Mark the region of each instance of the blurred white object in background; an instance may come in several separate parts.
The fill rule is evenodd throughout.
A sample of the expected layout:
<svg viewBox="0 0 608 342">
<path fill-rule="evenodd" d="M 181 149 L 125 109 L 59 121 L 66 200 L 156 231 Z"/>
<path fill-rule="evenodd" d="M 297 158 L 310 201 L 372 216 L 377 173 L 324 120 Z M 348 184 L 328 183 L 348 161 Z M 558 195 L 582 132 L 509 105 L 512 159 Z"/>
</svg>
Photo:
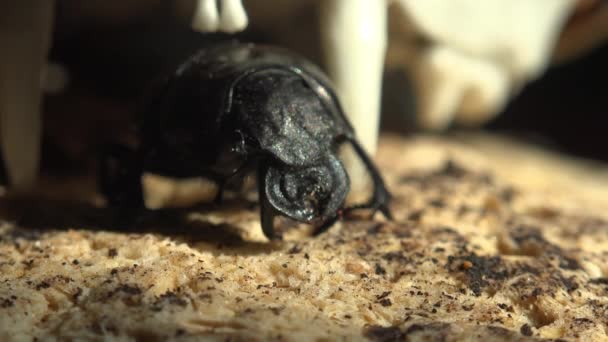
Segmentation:
<svg viewBox="0 0 608 342">
<path fill-rule="evenodd" d="M 320 12 L 321 38 L 326 65 L 328 73 L 334 84 L 346 113 L 354 127 L 360 141 L 368 151 L 376 151 L 379 120 L 380 102 L 380 97 L 387 40 L 387 13 L 386 2 L 374 0 L 328 0 L 320 2 Z"/>
<path fill-rule="evenodd" d="M 414 30 L 428 39 L 430 43 L 426 46 L 412 46 L 411 49 L 421 49 L 419 53 L 412 54 L 414 60 L 401 62 L 411 66 L 418 99 L 417 118 L 422 127 L 428 129 L 445 129 L 453 120 L 466 125 L 478 125 L 488 120 L 501 110 L 510 97 L 526 83 L 542 74 L 551 60 L 553 49 L 566 20 L 576 4 L 575 0 L 452 0 L 448 1 L 440 0 L 394 0 L 395 4 L 403 11 L 408 20 L 404 22 L 403 30 Z"/>
<path fill-rule="evenodd" d="M 433 130 L 446 128 L 454 119 L 461 123 L 470 125 L 482 123 L 494 113 L 495 109 L 503 105 L 510 91 L 510 81 L 505 71 L 494 64 L 483 59 L 476 59 L 448 46 L 439 45 L 428 48 L 420 54 L 411 73 L 415 81 L 416 88 L 417 118 L 418 124 L 423 128 Z"/>
<path fill-rule="evenodd" d="M 196 6 L 192 21 L 192 28 L 197 31 L 202 32 L 211 32 L 220 31 L 230 33 L 238 32 L 244 30 L 247 26 L 248 21 L 246 12 L 240 0 L 221 0 L 221 4 L 215 0 L 197 0 Z M 217 8 L 219 4 L 221 8 Z"/>
<path fill-rule="evenodd" d="M 54 9 L 54 1 L 30 0 L 4 1 L 0 6 L 0 45 L 2 49 L 0 56 L 0 126 L 1 146 L 7 173 L 14 191 L 27 191 L 35 182 L 38 174 L 42 123 L 41 111 L 42 93 L 41 86 L 51 39 Z"/>
<path fill-rule="evenodd" d="M 320 12 L 321 38 L 328 75 L 333 82 L 345 114 L 353 125 L 359 141 L 368 152 L 375 153 L 377 146 L 380 117 L 380 98 L 387 40 L 387 11 L 385 2 L 376 0 L 326 0 L 320 2 Z M 368 172 L 359 159 L 351 150 L 345 150 L 343 157 L 348 169 L 352 187 L 357 193 L 365 187 Z"/>
</svg>

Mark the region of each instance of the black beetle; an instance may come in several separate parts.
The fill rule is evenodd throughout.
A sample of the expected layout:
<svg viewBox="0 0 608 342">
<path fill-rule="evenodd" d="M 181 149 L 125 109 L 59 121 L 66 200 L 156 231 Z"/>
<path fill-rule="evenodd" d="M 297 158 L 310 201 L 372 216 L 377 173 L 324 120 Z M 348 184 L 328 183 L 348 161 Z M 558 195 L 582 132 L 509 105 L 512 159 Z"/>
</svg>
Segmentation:
<svg viewBox="0 0 608 342">
<path fill-rule="evenodd" d="M 124 207 L 143 206 L 143 200 L 140 179 L 143 171 L 173 177 L 205 177 L 219 183 L 218 201 L 221 197 L 224 186 L 229 179 L 248 170 L 256 170 L 263 233 L 270 239 L 274 238 L 273 217 L 279 214 L 301 222 L 318 223 L 317 233 L 327 229 L 346 211 L 359 208 L 379 209 L 389 220 L 391 216 L 388 206 L 390 196 L 376 167 L 357 141 L 352 127 L 344 115 L 328 80 L 316 66 L 300 57 L 280 48 L 250 44 L 226 43 L 201 50 L 180 66 L 163 84 L 145 107 L 138 127 L 139 145 L 134 151 L 122 146 L 115 146 L 102 158 L 99 176 L 101 189 L 110 204 Z M 349 177 L 337 155 L 339 147 L 345 143 L 351 144 L 370 174 L 374 185 L 371 200 L 365 204 L 344 208 L 345 199 L 350 189 Z"/>
</svg>

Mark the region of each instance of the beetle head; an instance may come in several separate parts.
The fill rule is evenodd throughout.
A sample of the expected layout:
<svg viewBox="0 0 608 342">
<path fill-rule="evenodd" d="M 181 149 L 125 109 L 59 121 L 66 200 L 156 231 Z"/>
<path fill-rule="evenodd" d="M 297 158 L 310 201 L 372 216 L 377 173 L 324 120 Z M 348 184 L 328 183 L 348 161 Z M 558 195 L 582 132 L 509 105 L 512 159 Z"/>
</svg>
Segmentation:
<svg viewBox="0 0 608 342">
<path fill-rule="evenodd" d="M 279 166 L 269 166 L 264 177 L 266 198 L 272 207 L 281 214 L 301 222 L 322 221 L 334 217 L 343 204 L 350 187 L 348 176 L 342 163 L 332 154 L 323 162 L 316 165 L 302 168 Z"/>
</svg>

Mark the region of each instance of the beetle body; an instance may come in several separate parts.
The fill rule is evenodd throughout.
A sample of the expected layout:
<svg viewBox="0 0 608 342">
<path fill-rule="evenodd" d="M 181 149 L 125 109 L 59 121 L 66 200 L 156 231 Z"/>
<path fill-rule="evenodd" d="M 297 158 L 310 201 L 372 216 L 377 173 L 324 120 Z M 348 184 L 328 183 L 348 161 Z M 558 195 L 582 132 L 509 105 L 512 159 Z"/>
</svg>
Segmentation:
<svg viewBox="0 0 608 342">
<path fill-rule="evenodd" d="M 254 170 L 257 174 L 262 226 L 267 237 L 274 238 L 273 218 L 278 214 L 303 222 L 319 223 L 322 230 L 331 225 L 344 207 L 344 202 L 350 188 L 349 177 L 338 155 L 338 148 L 345 143 L 351 144 L 369 171 L 374 184 L 374 191 L 370 202 L 356 207 L 379 209 L 389 218 L 388 202 L 390 197 L 376 168 L 356 140 L 354 132 L 344 115 L 327 79 L 317 67 L 305 60 L 282 49 L 250 44 L 228 43 L 201 50 L 178 68 L 150 99 L 141 116 L 139 127 L 140 144 L 135 152 L 114 153 L 102 163 L 101 181 L 102 189 L 110 203 L 123 206 L 142 205 L 140 178 L 144 171 L 172 177 L 207 177 L 219 183 L 221 196 L 224 184 L 234 176 L 248 170 Z M 108 159 L 117 159 L 120 165 L 119 172 L 111 172 L 108 166 Z"/>
</svg>

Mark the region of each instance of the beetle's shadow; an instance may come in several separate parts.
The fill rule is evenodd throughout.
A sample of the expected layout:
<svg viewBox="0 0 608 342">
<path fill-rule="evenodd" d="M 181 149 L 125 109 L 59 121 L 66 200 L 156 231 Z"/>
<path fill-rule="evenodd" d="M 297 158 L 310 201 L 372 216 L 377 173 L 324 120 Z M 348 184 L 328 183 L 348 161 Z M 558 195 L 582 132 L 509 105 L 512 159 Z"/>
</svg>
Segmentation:
<svg viewBox="0 0 608 342">
<path fill-rule="evenodd" d="M 50 199 L 20 199 L 0 198 L 0 216 L 5 220 L 14 222 L 19 235 L 30 236 L 39 236 L 47 231 L 68 230 L 85 230 L 95 232 L 105 231 L 120 233 L 153 233 L 180 239 L 189 244 L 196 244 L 205 243 L 230 247 L 250 253 L 263 253 L 273 249 L 274 244 L 244 240 L 239 232 L 243 229 L 227 223 L 214 223 L 205 218 L 205 214 L 227 211 L 231 213 L 251 212 L 256 209 L 257 203 L 240 199 L 225 201 L 221 206 L 204 204 L 189 209 L 135 210 L 125 214 L 124 210 L 112 208 L 100 208 L 85 202 Z M 201 214 L 194 220 L 188 219 L 188 215 L 194 213 Z"/>
</svg>

